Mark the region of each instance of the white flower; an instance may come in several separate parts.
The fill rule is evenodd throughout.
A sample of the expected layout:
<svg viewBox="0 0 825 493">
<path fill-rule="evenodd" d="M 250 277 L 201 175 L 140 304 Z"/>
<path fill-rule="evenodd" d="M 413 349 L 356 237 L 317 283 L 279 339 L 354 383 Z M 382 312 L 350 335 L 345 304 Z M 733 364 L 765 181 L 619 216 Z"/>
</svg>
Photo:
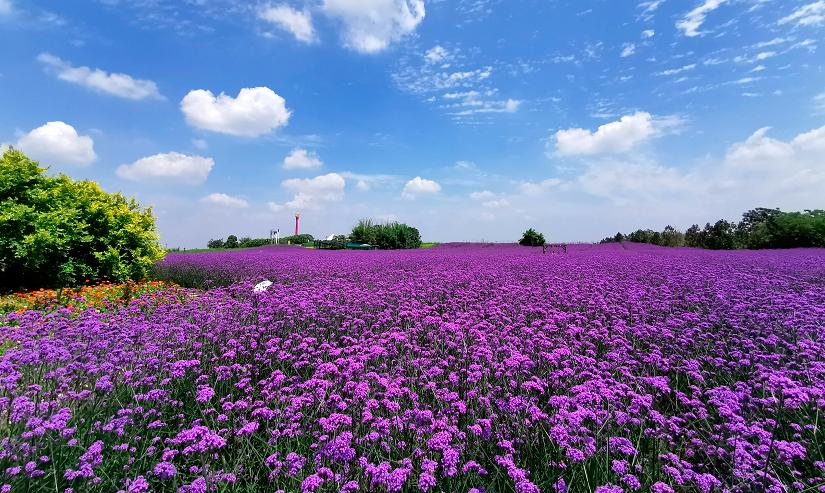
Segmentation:
<svg viewBox="0 0 825 493">
<path fill-rule="evenodd" d="M 274 282 L 268 280 L 264 280 L 256 285 L 254 288 L 254 292 L 265 292 L 273 283 Z"/>
</svg>

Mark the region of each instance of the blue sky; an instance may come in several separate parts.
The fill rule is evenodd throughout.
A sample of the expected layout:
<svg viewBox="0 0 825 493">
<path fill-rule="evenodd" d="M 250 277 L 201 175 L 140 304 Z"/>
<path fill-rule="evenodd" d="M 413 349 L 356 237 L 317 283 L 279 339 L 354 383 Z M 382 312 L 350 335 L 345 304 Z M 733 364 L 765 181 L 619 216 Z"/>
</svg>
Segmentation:
<svg viewBox="0 0 825 493">
<path fill-rule="evenodd" d="M 200 247 L 209 239 L 230 234 L 261 237 L 272 227 L 291 230 L 293 212 L 301 212 L 302 230 L 318 236 L 346 232 L 359 217 L 401 221 L 416 225 L 429 241 L 515 240 L 523 229 L 533 226 L 558 241 L 595 240 L 619 230 L 672 225 L 682 228 L 722 217 L 734 219 L 744 210 L 760 206 L 794 209 L 825 208 L 825 58 L 820 50 L 825 30 L 825 0 L 568 1 L 536 0 L 294 0 L 286 2 L 238 2 L 226 0 L 110 0 L 61 2 L 0 0 L 0 142 L 17 146 L 57 171 L 98 181 L 108 191 L 121 191 L 154 208 L 164 245 Z"/>
</svg>

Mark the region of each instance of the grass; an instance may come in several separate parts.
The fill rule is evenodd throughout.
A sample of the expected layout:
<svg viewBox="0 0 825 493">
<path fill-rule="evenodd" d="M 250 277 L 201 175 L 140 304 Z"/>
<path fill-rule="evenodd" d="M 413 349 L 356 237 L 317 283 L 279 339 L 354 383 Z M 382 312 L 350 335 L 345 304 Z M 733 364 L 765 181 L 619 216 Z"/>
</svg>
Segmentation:
<svg viewBox="0 0 825 493">
<path fill-rule="evenodd" d="M 441 244 L 437 242 L 425 242 L 421 244 L 420 248 L 423 249 L 427 249 L 435 247 Z"/>
</svg>

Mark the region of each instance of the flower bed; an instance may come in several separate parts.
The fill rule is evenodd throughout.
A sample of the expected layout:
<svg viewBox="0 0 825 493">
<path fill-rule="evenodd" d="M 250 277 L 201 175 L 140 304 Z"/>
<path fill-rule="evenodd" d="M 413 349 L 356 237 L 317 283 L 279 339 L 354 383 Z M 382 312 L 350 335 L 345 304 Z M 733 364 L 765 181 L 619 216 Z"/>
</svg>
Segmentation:
<svg viewBox="0 0 825 493">
<path fill-rule="evenodd" d="M 825 473 L 825 440 L 820 423 L 825 400 L 825 253 L 819 249 L 772 252 L 716 252 L 614 245 L 601 247 L 573 246 L 567 256 L 518 247 L 449 247 L 403 252 L 341 252 L 276 249 L 185 256 L 189 267 L 236 276 L 238 282 L 177 303 L 131 304 L 110 314 L 88 310 L 71 317 L 65 311 L 12 313 L 1 337 L 18 342 L 0 358 L 0 491 L 228 491 L 343 492 L 366 491 L 531 492 L 546 491 L 787 491 L 821 487 Z M 265 291 L 253 293 L 253 286 L 266 277 L 276 282 Z M 166 267 L 185 261 L 170 255 Z"/>
</svg>

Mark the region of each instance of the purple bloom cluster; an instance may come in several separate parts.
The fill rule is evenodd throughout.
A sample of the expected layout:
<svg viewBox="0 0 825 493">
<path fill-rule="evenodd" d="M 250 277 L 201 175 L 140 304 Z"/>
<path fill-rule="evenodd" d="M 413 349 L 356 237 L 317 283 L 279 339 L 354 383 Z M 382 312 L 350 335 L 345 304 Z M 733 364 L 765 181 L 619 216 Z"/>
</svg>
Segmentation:
<svg viewBox="0 0 825 493">
<path fill-rule="evenodd" d="M 280 248 L 209 254 L 169 255 L 161 267 L 203 272 L 237 281 L 226 287 L 191 294 L 175 304 L 139 300 L 113 313 L 13 312 L 0 321 L 0 393 L 0 491 L 221 491 L 534 492 L 814 491 L 825 482 L 825 439 L 821 423 L 825 408 L 825 250 L 714 252 L 633 245 L 575 246 L 565 255 L 543 255 L 540 249 L 475 245 L 400 252 L 343 252 Z M 252 287 L 265 278 L 275 282 L 266 292 L 253 293 Z"/>
</svg>

